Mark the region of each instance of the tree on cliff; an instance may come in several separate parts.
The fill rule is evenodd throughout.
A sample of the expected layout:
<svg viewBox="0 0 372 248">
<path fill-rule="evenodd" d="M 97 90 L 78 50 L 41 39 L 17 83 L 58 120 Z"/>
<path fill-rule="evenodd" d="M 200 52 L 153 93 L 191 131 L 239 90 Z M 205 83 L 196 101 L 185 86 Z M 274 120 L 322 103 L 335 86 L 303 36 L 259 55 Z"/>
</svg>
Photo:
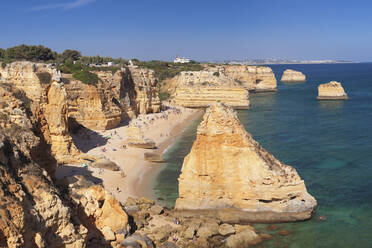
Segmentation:
<svg viewBox="0 0 372 248">
<path fill-rule="evenodd" d="M 56 59 L 56 53 L 54 52 L 49 48 L 45 47 L 41 45 L 37 46 L 30 46 L 22 44 L 22 45 L 9 48 L 5 51 L 5 58 L 10 59 L 20 60 L 39 61 L 47 61 Z"/>
<path fill-rule="evenodd" d="M 3 59 L 5 56 L 5 50 L 0 48 L 0 59 Z"/>
<path fill-rule="evenodd" d="M 58 61 L 65 62 L 68 60 L 75 61 L 79 60 L 81 57 L 81 53 L 79 51 L 75 50 L 66 49 L 62 54 L 58 55 Z"/>
</svg>

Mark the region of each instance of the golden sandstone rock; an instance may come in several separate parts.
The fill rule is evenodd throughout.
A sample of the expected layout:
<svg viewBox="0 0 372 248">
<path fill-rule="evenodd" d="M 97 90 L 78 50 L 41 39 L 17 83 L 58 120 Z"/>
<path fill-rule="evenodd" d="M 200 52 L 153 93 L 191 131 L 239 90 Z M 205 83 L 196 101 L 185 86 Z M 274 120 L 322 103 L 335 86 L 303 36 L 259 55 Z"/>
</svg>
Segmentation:
<svg viewBox="0 0 372 248">
<path fill-rule="evenodd" d="M 96 130 L 115 128 L 123 119 L 130 119 L 135 117 L 139 114 L 154 113 L 160 112 L 161 108 L 161 103 L 158 96 L 158 83 L 152 70 L 134 67 L 125 67 L 113 74 L 107 71 L 99 72 L 95 72 L 98 76 L 100 80 L 96 86 L 92 85 L 88 85 L 76 80 L 72 80 L 65 86 L 69 96 L 68 102 L 69 106 L 69 116 L 73 118 L 79 123 L 88 128 Z"/>
<path fill-rule="evenodd" d="M 221 66 L 208 68 L 208 70 L 214 71 L 218 71 L 219 73 L 224 74 L 228 77 L 236 81 L 249 90 L 249 91 L 256 92 L 277 91 L 277 81 L 273 72 L 271 68 L 266 66 L 255 66 L 233 65 L 223 65 Z"/>
<path fill-rule="evenodd" d="M 320 100 L 343 100 L 348 99 L 348 97 L 341 84 L 341 83 L 335 81 L 331 81 L 331 82 L 324 84 L 320 84 L 318 87 L 318 95 L 317 99 Z"/>
<path fill-rule="evenodd" d="M 217 74 L 210 71 L 193 71 L 188 72 L 182 71 L 174 79 L 173 77 L 171 84 L 174 85 L 174 96 L 173 100 L 175 104 L 185 107 L 198 108 L 205 108 L 216 101 L 220 101 L 226 103 L 235 108 L 240 109 L 244 109 L 249 107 L 250 103 L 248 99 L 248 90 L 233 80 L 221 74 Z"/>
<path fill-rule="evenodd" d="M 251 222 L 274 222 L 303 220 L 311 217 L 317 202 L 307 191 L 304 182 L 293 167 L 283 164 L 260 146 L 244 128 L 233 109 L 221 103 L 216 103 L 207 109 L 202 121 L 198 127 L 197 136 L 190 153 L 185 157 L 179 181 L 179 197 L 176 202 L 175 209 L 182 213 L 218 215 L 220 219 L 230 222 L 246 221 Z"/>
<path fill-rule="evenodd" d="M 57 82 L 53 82 L 47 91 L 47 97 L 48 101 L 44 106 L 44 112 L 45 118 L 48 124 L 49 132 L 51 143 L 51 147 L 52 153 L 57 160 L 57 161 L 66 163 L 69 162 L 74 162 L 81 152 L 76 148 L 69 133 L 68 128 L 67 95 L 65 90 L 63 86 Z"/>
<path fill-rule="evenodd" d="M 129 126 L 126 132 L 127 139 L 126 140 L 126 144 L 131 147 L 141 148 L 148 149 L 155 149 L 156 147 L 156 145 L 154 141 L 148 138 L 145 138 L 141 128 L 133 124 Z"/>
<path fill-rule="evenodd" d="M 284 71 L 281 79 L 282 82 L 305 82 L 306 80 L 306 76 L 301 72 L 290 69 L 288 69 Z"/>
<path fill-rule="evenodd" d="M 7 107 L 3 106 L 0 110 L 0 152 L 0 237 L 0 247 L 21 248 L 35 247 L 35 245 L 49 247 L 83 247 L 86 235 L 86 228 L 78 222 L 72 221 L 72 211 L 61 196 L 59 189 L 55 187 L 47 172 L 42 167 L 40 162 L 48 161 L 49 170 L 53 171 L 53 161 L 48 159 L 49 155 L 47 149 L 43 149 L 39 138 L 33 132 L 35 125 L 35 119 L 27 111 L 21 97 L 22 90 L 16 89 L 9 85 L 0 85 L 0 99 L 5 101 Z"/>
<path fill-rule="evenodd" d="M 28 102 L 29 108 L 36 118 L 41 132 L 46 143 L 51 146 L 52 154 L 59 163 L 66 163 L 76 161 L 80 153 L 73 143 L 68 131 L 68 119 L 67 94 L 64 85 L 55 80 L 60 80 L 58 72 L 49 65 L 41 63 L 23 62 L 14 62 L 0 69 L 0 81 L 9 84 L 16 89 L 24 90 L 16 94 L 22 97 L 23 103 Z M 50 171 L 51 175 L 54 173 Z"/>
</svg>

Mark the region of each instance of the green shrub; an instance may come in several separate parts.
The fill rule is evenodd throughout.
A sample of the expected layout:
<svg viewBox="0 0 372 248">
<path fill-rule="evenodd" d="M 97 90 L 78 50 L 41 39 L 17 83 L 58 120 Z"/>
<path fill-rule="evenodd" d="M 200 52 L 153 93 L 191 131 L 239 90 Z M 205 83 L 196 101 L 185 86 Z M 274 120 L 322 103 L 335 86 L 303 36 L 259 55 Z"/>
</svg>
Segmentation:
<svg viewBox="0 0 372 248">
<path fill-rule="evenodd" d="M 72 75 L 74 79 L 79 80 L 84 83 L 90 85 L 96 85 L 98 82 L 98 77 L 97 75 L 86 70 L 81 70 L 83 71 L 78 71 L 73 73 L 73 75 Z"/>
<path fill-rule="evenodd" d="M 6 63 L 4 62 L 1 63 L 2 68 L 5 68 L 6 67 Z"/>
<path fill-rule="evenodd" d="M 214 72 L 213 75 L 219 77 L 220 75 L 220 73 L 218 72 Z"/>
<path fill-rule="evenodd" d="M 178 74 L 179 72 L 184 71 L 198 71 L 203 70 L 203 66 L 202 66 L 198 63 L 187 63 L 183 64 L 179 63 L 172 63 L 160 61 L 146 61 L 142 62 L 139 62 L 139 66 L 154 70 L 155 74 L 155 76 L 160 80 L 158 81 L 162 81 L 167 78 L 171 78 Z"/>
<path fill-rule="evenodd" d="M 41 84 L 49 84 L 51 81 L 52 77 L 50 73 L 46 72 L 39 72 L 41 73 L 36 73 L 37 76 Z"/>
<path fill-rule="evenodd" d="M 167 92 L 159 92 L 159 99 L 162 101 L 167 100 L 170 96 L 171 95 Z"/>
</svg>

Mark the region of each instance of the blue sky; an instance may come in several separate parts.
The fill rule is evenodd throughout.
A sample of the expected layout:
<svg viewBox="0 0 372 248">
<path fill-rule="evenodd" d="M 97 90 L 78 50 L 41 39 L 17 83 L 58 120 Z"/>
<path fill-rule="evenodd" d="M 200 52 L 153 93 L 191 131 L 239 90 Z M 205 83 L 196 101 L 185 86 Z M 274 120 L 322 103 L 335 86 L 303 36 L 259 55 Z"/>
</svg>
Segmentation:
<svg viewBox="0 0 372 248">
<path fill-rule="evenodd" d="M 0 21 L 1 25 L 0 40 L 0 47 L 5 48 L 20 44 L 41 44 L 58 51 L 66 49 L 78 49 L 85 55 L 97 55 L 130 58 L 171 60 L 176 54 L 199 60 L 249 59 L 262 58 L 317 59 L 344 59 L 356 61 L 372 61 L 372 1 L 316 0 L 151 0 L 25 0 L 4 0 L 1 4 Z"/>
</svg>

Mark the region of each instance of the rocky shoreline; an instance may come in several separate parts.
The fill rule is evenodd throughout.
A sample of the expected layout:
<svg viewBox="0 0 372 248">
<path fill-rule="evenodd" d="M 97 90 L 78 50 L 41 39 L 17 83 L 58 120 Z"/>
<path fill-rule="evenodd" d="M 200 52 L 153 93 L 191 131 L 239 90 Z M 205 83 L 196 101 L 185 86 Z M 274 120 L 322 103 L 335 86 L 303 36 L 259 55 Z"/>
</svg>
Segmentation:
<svg viewBox="0 0 372 248">
<path fill-rule="evenodd" d="M 236 133 L 242 140 L 231 139 L 228 127 L 225 140 L 219 140 L 219 144 L 230 145 L 231 140 L 238 148 L 248 140 L 255 151 L 268 165 L 269 171 L 278 166 L 280 175 L 286 172 L 292 175 L 292 179 L 285 177 L 282 184 L 273 183 L 272 190 L 277 186 L 285 186 L 279 201 L 273 200 L 276 196 L 268 195 L 261 190 L 251 199 L 260 204 L 260 208 L 235 203 L 209 208 L 200 208 L 203 204 L 187 202 L 191 209 L 201 211 L 186 215 L 188 209 L 178 201 L 175 210 L 162 207 L 145 198 L 135 199 L 129 196 L 139 196 L 138 190 L 153 171 L 145 159 L 161 161 L 160 155 L 172 142 L 178 133 L 197 115 L 198 111 L 170 105 L 163 106 L 159 99 L 157 81 L 152 70 L 128 66 L 114 72 L 106 71 L 94 71 L 99 80 L 96 85 L 85 84 L 59 72 L 49 64 L 26 62 L 15 62 L 0 69 L 0 182 L 2 186 L 0 190 L 0 218 L 1 246 L 17 247 L 168 247 L 244 247 L 257 244 L 272 237 L 266 234 L 259 234 L 247 223 L 291 221 L 309 218 L 309 208 L 305 209 L 296 199 L 311 200 L 311 196 L 306 198 L 306 188 L 296 173 L 269 155 L 245 133 L 238 128 Z M 217 72 L 212 69 L 190 75 L 185 84 L 199 80 L 200 87 L 183 88 L 194 93 L 185 95 L 184 103 L 189 101 L 193 107 L 207 106 L 222 99 L 239 108 L 249 107 L 248 90 L 275 90 L 276 86 L 271 69 L 264 67 L 220 67 Z M 174 100 L 182 105 L 182 90 L 176 88 Z M 180 198 L 186 198 L 184 180 L 180 180 Z M 226 97 L 224 82 L 236 90 Z M 229 114 L 221 118 L 227 123 L 236 124 Z M 189 97 L 193 94 L 205 95 L 196 101 Z M 248 77 L 245 85 L 238 82 L 240 76 Z M 297 181 L 287 189 L 285 180 Z M 206 84 L 201 74 L 213 79 Z M 264 185 L 270 185 L 270 180 L 263 178 Z M 239 195 L 244 187 L 237 186 Z M 192 187 L 196 189 L 201 186 L 194 183 Z"/>
</svg>

